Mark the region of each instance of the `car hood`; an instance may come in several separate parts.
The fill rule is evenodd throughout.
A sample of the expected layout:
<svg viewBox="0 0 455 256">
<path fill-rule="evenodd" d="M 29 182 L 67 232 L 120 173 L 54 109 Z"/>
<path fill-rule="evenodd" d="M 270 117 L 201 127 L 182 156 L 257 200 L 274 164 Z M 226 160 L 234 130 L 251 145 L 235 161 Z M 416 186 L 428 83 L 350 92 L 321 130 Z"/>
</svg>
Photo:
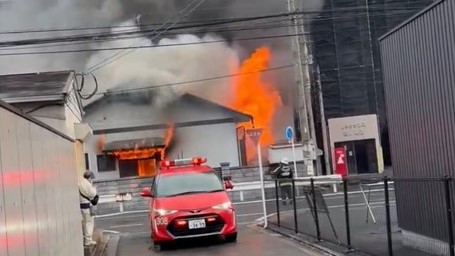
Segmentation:
<svg viewBox="0 0 455 256">
<path fill-rule="evenodd" d="M 225 191 L 219 191 L 221 192 L 193 194 L 172 197 L 156 198 L 154 201 L 154 205 L 155 209 L 180 210 L 202 209 L 207 208 L 230 201 L 229 197 Z"/>
</svg>

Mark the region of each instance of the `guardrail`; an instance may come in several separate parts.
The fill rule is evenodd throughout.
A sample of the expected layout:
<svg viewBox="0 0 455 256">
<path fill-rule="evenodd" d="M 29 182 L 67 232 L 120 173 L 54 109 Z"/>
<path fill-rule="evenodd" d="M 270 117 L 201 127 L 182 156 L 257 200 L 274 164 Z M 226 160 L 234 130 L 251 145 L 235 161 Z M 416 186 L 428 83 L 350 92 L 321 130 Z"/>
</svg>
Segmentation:
<svg viewBox="0 0 455 256">
<path fill-rule="evenodd" d="M 300 177 L 295 179 L 295 186 L 311 186 L 311 180 L 313 180 L 314 184 L 334 184 L 334 185 L 342 183 L 342 175 L 328 175 L 326 176 L 304 177 Z M 133 193 L 128 192 L 126 193 L 122 193 L 106 195 L 101 195 L 98 204 L 110 203 L 117 202 L 119 203 L 119 211 L 120 213 L 124 212 L 123 206 L 123 202 L 133 200 Z M 253 182 L 248 182 L 234 183 L 234 188 L 227 192 L 239 192 L 240 202 L 244 202 L 244 192 L 246 191 L 261 190 L 261 181 L 255 181 Z M 264 181 L 264 188 L 275 188 L 275 181 Z"/>
</svg>

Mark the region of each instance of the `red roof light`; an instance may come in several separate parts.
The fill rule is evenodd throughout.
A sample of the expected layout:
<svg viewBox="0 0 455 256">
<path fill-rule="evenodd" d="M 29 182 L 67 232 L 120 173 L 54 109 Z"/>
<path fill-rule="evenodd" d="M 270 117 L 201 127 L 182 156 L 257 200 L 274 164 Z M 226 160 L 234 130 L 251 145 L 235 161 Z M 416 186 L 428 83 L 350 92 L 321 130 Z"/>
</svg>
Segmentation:
<svg viewBox="0 0 455 256">
<path fill-rule="evenodd" d="M 207 162 L 207 159 L 202 157 L 195 157 L 191 158 L 185 159 L 169 160 L 166 160 L 161 162 L 161 167 L 165 167 L 167 168 L 177 166 L 183 166 L 198 165 L 202 165 L 202 164 Z"/>
</svg>

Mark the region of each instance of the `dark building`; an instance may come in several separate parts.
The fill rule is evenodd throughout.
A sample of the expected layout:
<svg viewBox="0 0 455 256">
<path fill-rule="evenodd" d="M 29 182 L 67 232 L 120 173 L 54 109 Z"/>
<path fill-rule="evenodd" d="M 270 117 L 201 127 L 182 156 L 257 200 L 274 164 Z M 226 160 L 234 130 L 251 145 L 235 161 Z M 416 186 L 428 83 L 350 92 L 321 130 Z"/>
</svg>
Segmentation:
<svg viewBox="0 0 455 256">
<path fill-rule="evenodd" d="M 325 114 L 327 119 L 354 115 L 377 114 L 379 119 L 381 142 L 384 152 L 384 161 L 386 166 L 390 165 L 388 145 L 387 122 L 383 89 L 383 83 L 378 38 L 397 25 L 418 12 L 433 1 L 429 0 L 325 0 L 323 11 L 313 22 L 310 29 L 313 54 L 315 58 L 315 63 L 320 67 L 320 77 L 322 88 Z M 319 130 L 321 121 L 316 117 L 316 130 Z M 322 135 L 318 135 L 318 145 L 322 148 Z"/>
<path fill-rule="evenodd" d="M 446 175 L 454 176 L 455 172 L 455 14 L 455 0 L 443 0 L 437 2 L 380 38 L 380 42 L 384 77 L 385 97 L 387 104 L 387 109 L 391 154 L 393 161 L 394 176 L 399 178 L 420 177 L 431 177 L 440 178 Z M 406 242 L 414 246 L 442 255 L 448 255 L 449 224 L 447 220 L 444 187 L 441 181 L 434 182 L 403 182 L 395 184 L 397 206 L 398 222 Z M 454 195 L 453 189 L 449 194 Z"/>
</svg>

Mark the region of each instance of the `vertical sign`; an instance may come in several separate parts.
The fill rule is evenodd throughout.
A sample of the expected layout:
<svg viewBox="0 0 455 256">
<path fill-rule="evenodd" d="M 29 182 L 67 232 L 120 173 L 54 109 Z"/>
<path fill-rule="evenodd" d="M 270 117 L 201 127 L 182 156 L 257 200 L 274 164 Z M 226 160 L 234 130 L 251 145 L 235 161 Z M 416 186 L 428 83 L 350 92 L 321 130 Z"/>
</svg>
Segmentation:
<svg viewBox="0 0 455 256">
<path fill-rule="evenodd" d="M 292 147 L 293 156 L 294 166 L 294 176 L 296 179 L 298 175 L 297 171 L 296 158 L 295 150 L 294 137 L 294 131 L 292 127 L 291 126 L 287 126 L 285 130 L 285 136 L 287 140 L 291 143 Z"/>
<path fill-rule="evenodd" d="M 346 156 L 346 152 L 344 147 L 338 147 L 340 148 L 335 148 L 334 157 L 335 166 L 335 170 L 336 174 L 341 174 L 339 175 L 346 176 L 347 174 L 347 167 Z"/>
<path fill-rule="evenodd" d="M 257 151 L 259 170 L 260 174 L 261 188 L 262 200 L 264 220 L 264 224 L 263 228 L 265 229 L 267 227 L 268 221 L 267 217 L 266 200 L 265 195 L 264 180 L 264 176 L 262 164 L 262 161 L 261 146 L 259 141 L 262 134 L 262 129 L 258 128 L 260 129 L 248 129 L 246 132 L 247 136 L 251 138 L 253 142 L 257 147 Z"/>
</svg>

